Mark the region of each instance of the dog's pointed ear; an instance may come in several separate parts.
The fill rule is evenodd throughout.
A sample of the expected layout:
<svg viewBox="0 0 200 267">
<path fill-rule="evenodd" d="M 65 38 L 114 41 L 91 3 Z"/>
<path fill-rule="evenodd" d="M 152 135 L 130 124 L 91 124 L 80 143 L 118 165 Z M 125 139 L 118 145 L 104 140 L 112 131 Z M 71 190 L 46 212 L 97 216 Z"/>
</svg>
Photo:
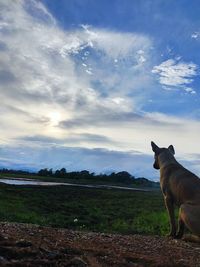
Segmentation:
<svg viewBox="0 0 200 267">
<path fill-rule="evenodd" d="M 153 152 L 156 152 L 154 153 L 158 152 L 159 148 L 152 140 L 151 143 L 151 144 Z"/>
<path fill-rule="evenodd" d="M 174 155 L 175 155 L 175 151 L 173 145 L 170 145 L 168 148 L 169 151 Z"/>
</svg>

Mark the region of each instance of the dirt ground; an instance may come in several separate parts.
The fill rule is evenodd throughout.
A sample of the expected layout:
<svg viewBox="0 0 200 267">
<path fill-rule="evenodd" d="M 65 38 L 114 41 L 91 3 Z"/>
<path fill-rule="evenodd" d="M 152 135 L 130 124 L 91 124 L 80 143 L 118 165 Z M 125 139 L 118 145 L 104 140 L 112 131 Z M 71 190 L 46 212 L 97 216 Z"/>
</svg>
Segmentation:
<svg viewBox="0 0 200 267">
<path fill-rule="evenodd" d="M 41 227 L 36 225 L 12 223 L 0 223 L 0 266 L 13 266 L 17 267 L 24 266 L 55 266 L 78 267 L 87 267 L 85 266 L 98 267 L 102 266 L 109 267 L 115 266 L 118 267 L 123 267 L 164 266 L 179 266 L 196 267 L 200 266 L 200 244 L 188 242 L 155 236 L 131 235 L 120 235 L 104 234 L 88 232 L 81 232 L 64 229 L 58 229 L 46 227 Z"/>
</svg>

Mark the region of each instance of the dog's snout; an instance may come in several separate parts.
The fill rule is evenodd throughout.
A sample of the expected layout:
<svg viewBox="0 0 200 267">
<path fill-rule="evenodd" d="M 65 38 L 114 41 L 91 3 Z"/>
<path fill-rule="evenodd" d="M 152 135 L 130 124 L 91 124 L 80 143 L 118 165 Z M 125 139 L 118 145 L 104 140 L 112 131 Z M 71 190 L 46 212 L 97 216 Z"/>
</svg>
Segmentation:
<svg viewBox="0 0 200 267">
<path fill-rule="evenodd" d="M 155 169 L 159 169 L 159 167 L 156 161 L 155 161 L 153 165 L 153 166 Z"/>
</svg>

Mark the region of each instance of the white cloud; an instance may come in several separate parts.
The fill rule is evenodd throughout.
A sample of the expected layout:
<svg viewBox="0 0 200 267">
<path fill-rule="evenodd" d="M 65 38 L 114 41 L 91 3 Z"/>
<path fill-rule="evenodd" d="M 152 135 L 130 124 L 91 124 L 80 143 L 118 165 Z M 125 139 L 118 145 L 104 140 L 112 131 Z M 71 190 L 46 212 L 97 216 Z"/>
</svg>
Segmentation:
<svg viewBox="0 0 200 267">
<path fill-rule="evenodd" d="M 194 32 L 191 36 L 192 39 L 199 39 L 200 35 L 200 32 Z"/>
<path fill-rule="evenodd" d="M 82 51 L 86 49 L 93 49 L 97 52 L 101 53 L 101 56 L 105 55 L 109 59 L 113 59 L 118 61 L 118 59 L 124 59 L 129 56 L 130 56 L 136 59 L 139 55 L 142 57 L 149 52 L 150 47 L 152 43 L 150 39 L 146 36 L 141 34 L 131 33 L 118 32 L 109 30 L 95 28 L 91 26 L 87 25 L 81 25 L 81 29 L 78 29 L 72 32 L 67 33 L 68 37 L 66 37 L 67 43 L 61 47 L 60 53 L 63 57 L 67 56 L 71 54 L 77 54 Z M 87 58 L 90 52 L 86 51 L 84 54 L 84 58 L 88 59 Z M 142 50 L 142 54 L 137 52 L 141 52 Z"/>
<path fill-rule="evenodd" d="M 98 50 L 103 51 L 107 55 L 105 56 L 111 57 L 114 59 L 119 58 L 117 57 L 123 58 L 129 55 L 129 57 L 132 52 L 134 53 L 139 49 L 144 49 L 145 51 L 149 50 L 149 49 L 151 45 L 151 40 L 147 37 L 146 36 L 141 34 L 125 33 L 111 31 L 99 29 L 95 29 L 91 27 L 83 25 L 82 26 L 85 31 L 87 43 L 91 45 Z"/>
<path fill-rule="evenodd" d="M 193 89 L 189 87 L 186 87 L 184 90 L 189 93 L 194 94 L 196 94 L 196 91 Z"/>
<path fill-rule="evenodd" d="M 159 76 L 159 81 L 161 85 L 168 87 L 173 89 L 173 87 L 178 88 L 182 88 L 186 90 L 188 92 L 194 92 L 194 90 L 188 90 L 188 84 L 191 84 L 193 81 L 193 77 L 197 75 L 197 70 L 198 68 L 196 64 L 192 63 L 180 62 L 176 59 L 177 60 L 171 59 L 168 60 L 163 62 L 159 65 L 153 67 L 152 73 L 160 75 Z"/>
</svg>

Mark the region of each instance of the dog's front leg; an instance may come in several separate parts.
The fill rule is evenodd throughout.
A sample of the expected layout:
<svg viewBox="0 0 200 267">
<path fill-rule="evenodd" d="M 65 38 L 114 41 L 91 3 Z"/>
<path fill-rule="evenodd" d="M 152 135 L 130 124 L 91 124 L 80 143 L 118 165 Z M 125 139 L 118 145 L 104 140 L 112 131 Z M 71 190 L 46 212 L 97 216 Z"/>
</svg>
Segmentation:
<svg viewBox="0 0 200 267">
<path fill-rule="evenodd" d="M 177 231 L 176 238 L 178 239 L 182 238 L 182 237 L 184 233 L 185 224 L 183 220 L 185 214 L 184 209 L 185 209 L 185 205 L 183 204 L 182 204 L 179 209 L 179 213 L 178 224 L 178 233 Z"/>
<path fill-rule="evenodd" d="M 165 200 L 165 204 L 169 215 L 170 221 L 170 232 L 168 236 L 174 237 L 175 239 L 176 235 L 176 225 L 175 221 L 174 206 L 173 200 L 169 195 L 165 195 L 164 200 Z"/>
</svg>

